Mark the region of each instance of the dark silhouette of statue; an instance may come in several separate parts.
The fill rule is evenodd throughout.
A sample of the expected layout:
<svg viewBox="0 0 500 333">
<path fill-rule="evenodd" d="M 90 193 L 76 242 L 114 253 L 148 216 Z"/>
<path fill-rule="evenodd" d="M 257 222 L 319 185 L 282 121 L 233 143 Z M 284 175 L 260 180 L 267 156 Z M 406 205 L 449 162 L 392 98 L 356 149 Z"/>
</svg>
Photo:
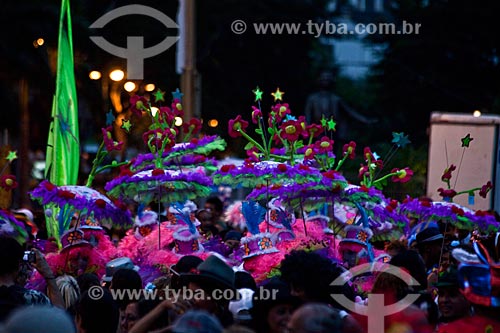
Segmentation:
<svg viewBox="0 0 500 333">
<path fill-rule="evenodd" d="M 305 113 L 306 121 L 308 124 L 315 123 L 320 124 L 323 117 L 328 120 L 331 118 L 337 123 L 336 127 L 335 138 L 344 141 L 351 138 L 347 137 L 349 129 L 349 122 L 353 120 L 366 124 L 371 124 L 376 122 L 378 120 L 363 115 L 357 112 L 346 104 L 340 97 L 333 93 L 334 83 L 334 76 L 329 72 L 322 72 L 318 80 L 319 90 L 309 95 L 306 102 Z"/>
</svg>

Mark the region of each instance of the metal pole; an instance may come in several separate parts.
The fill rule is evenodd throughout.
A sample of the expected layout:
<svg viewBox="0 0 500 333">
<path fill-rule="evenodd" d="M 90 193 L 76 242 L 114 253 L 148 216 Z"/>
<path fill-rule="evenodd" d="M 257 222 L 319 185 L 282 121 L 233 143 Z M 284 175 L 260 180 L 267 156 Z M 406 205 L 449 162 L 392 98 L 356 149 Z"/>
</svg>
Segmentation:
<svg viewBox="0 0 500 333">
<path fill-rule="evenodd" d="M 29 106 L 28 104 L 29 100 L 29 88 L 27 78 L 21 78 L 19 82 L 19 101 L 21 117 L 20 125 L 21 129 L 21 138 L 19 150 L 19 175 L 20 179 L 19 184 L 19 203 L 20 207 L 24 207 L 30 203 L 30 201 L 28 197 L 30 173 L 30 168 L 31 164 L 29 160 L 30 123 Z"/>
<path fill-rule="evenodd" d="M 184 20 L 185 38 L 184 44 L 185 46 L 185 53 L 184 66 L 182 70 L 181 81 L 181 90 L 184 95 L 182 101 L 184 113 L 184 121 L 189 121 L 194 116 L 196 105 L 195 101 L 196 99 L 195 88 L 196 66 L 196 49 L 195 32 L 196 28 L 195 23 L 195 0 L 185 0 L 184 12 L 185 22 Z"/>
</svg>

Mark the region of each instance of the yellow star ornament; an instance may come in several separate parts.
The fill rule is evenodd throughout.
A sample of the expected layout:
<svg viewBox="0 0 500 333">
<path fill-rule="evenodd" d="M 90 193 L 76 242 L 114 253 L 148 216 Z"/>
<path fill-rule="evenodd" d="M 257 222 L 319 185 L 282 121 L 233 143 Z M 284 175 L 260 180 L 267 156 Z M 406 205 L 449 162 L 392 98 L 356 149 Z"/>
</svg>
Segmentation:
<svg viewBox="0 0 500 333">
<path fill-rule="evenodd" d="M 276 92 L 270 94 L 274 97 L 274 101 L 276 102 L 277 101 L 282 101 L 283 96 L 285 93 L 281 91 L 280 92 L 279 86 L 276 91 Z"/>
</svg>

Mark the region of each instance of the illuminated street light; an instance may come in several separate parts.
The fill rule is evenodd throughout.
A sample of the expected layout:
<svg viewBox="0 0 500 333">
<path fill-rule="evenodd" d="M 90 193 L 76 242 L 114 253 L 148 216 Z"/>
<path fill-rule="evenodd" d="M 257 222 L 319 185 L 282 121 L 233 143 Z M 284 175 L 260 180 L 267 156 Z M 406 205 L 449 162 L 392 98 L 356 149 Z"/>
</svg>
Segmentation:
<svg viewBox="0 0 500 333">
<path fill-rule="evenodd" d="M 37 48 L 43 45 L 44 45 L 44 40 L 43 38 L 39 38 L 35 40 L 34 39 L 33 44 L 34 48 Z"/>
<path fill-rule="evenodd" d="M 150 83 L 151 84 L 146 84 L 145 89 L 145 90 L 149 92 L 154 91 L 156 87 L 155 86 L 154 84 Z"/>
<path fill-rule="evenodd" d="M 477 110 L 476 109 L 473 113 L 473 116 L 476 117 L 480 117 L 481 115 L 481 111 Z"/>
<path fill-rule="evenodd" d="M 101 72 L 97 71 L 94 70 L 89 73 L 89 78 L 92 80 L 99 80 L 101 77 Z"/>
<path fill-rule="evenodd" d="M 122 70 L 118 69 L 115 70 L 114 70 L 109 74 L 109 78 L 114 81 L 117 82 L 123 80 L 125 74 Z"/>
<path fill-rule="evenodd" d="M 136 88 L 136 84 L 133 82 L 129 81 L 124 84 L 124 88 L 127 92 L 131 92 L 135 90 Z"/>
<path fill-rule="evenodd" d="M 208 126 L 214 128 L 218 126 L 218 120 L 216 119 L 211 119 L 210 121 L 209 119 Z"/>
</svg>

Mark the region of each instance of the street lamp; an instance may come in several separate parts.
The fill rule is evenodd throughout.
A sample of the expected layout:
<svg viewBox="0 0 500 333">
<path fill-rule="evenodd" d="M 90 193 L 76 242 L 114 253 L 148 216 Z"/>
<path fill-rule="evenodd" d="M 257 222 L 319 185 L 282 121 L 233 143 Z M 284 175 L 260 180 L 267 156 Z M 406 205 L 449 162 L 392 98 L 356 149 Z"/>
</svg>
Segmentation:
<svg viewBox="0 0 500 333">
<path fill-rule="evenodd" d="M 92 80 L 99 80 L 101 77 L 101 72 L 94 70 L 89 73 L 89 78 Z"/>
<path fill-rule="evenodd" d="M 214 128 L 218 126 L 218 120 L 216 119 L 211 119 L 210 121 L 209 119 L 208 126 Z"/>
<path fill-rule="evenodd" d="M 124 79 L 125 75 L 124 71 L 123 71 L 120 69 L 116 69 L 112 71 L 111 71 L 109 75 L 109 78 L 113 81 L 118 82 Z"/>
<path fill-rule="evenodd" d="M 129 81 L 124 84 L 124 88 L 128 93 L 133 92 L 136 88 L 136 84 L 134 82 L 130 81 Z"/>
<path fill-rule="evenodd" d="M 145 89 L 147 92 L 151 92 L 154 91 L 156 87 L 155 86 L 154 84 L 150 83 L 151 84 L 147 84 L 145 85 Z"/>
</svg>

